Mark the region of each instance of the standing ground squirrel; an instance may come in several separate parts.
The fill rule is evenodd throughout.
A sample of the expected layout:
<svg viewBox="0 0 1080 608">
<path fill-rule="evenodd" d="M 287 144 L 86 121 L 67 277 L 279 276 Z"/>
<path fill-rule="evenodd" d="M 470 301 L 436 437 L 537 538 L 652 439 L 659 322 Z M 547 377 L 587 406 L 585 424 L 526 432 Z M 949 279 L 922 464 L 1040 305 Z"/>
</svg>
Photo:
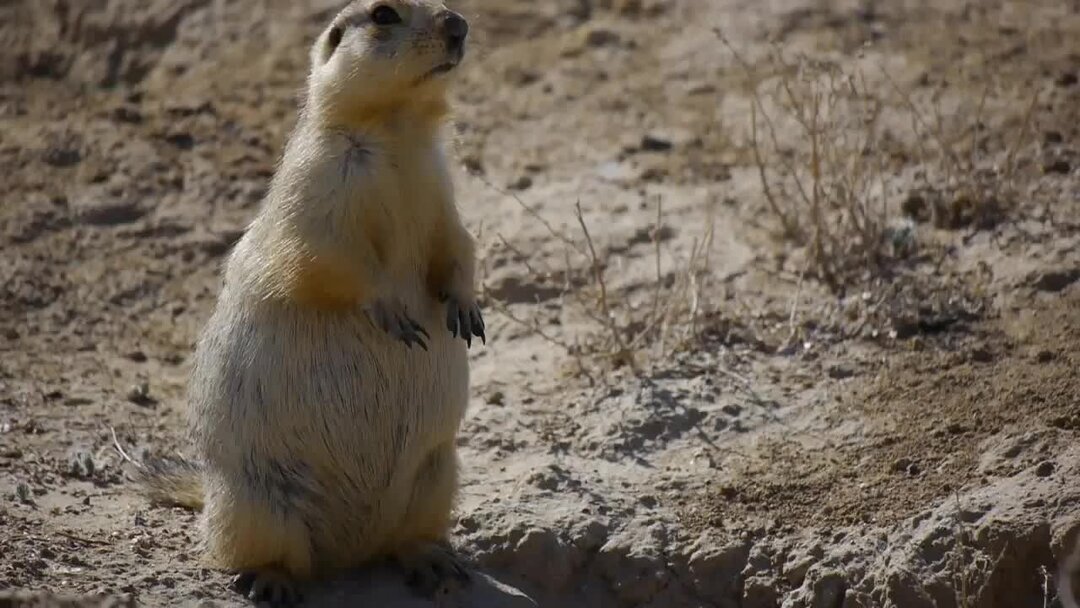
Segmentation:
<svg viewBox="0 0 1080 608">
<path fill-rule="evenodd" d="M 202 509 L 205 549 L 215 566 L 239 572 L 234 584 L 246 596 L 279 604 L 297 599 L 299 582 L 389 556 L 406 564 L 418 585 L 429 592 L 448 575 L 466 579 L 465 571 L 444 548 L 458 479 L 455 438 L 467 405 L 469 377 L 467 350 L 474 336 L 485 340 L 484 325 L 474 294 L 474 242 L 459 218 L 440 134 L 447 114 L 447 76 L 463 58 L 467 21 L 432 0 L 354 0 L 335 17 L 313 45 L 306 100 L 261 209 L 227 260 L 222 292 L 196 348 L 190 390 L 192 431 L 200 464 L 145 463 L 142 478 L 151 497 Z"/>
</svg>

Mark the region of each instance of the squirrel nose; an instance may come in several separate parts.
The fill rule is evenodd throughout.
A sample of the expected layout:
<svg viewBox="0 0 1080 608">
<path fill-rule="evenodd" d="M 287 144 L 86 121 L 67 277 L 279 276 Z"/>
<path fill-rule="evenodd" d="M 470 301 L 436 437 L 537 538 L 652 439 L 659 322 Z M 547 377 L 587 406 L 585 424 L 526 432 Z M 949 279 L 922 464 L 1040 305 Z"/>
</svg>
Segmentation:
<svg viewBox="0 0 1080 608">
<path fill-rule="evenodd" d="M 463 17 L 456 13 L 451 11 L 446 11 L 443 15 L 443 30 L 447 40 L 447 45 L 450 50 L 460 50 L 463 46 L 468 30 L 468 23 Z"/>
</svg>

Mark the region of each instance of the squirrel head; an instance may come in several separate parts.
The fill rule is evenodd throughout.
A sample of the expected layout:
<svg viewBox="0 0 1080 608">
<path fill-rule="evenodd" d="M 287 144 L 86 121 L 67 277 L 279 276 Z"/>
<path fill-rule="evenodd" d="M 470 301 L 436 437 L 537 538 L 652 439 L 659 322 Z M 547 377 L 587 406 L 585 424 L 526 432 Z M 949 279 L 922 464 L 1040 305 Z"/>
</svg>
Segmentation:
<svg viewBox="0 0 1080 608">
<path fill-rule="evenodd" d="M 447 112 L 446 89 L 448 81 L 464 57 L 468 25 L 461 15 L 432 0 L 355 0 L 337 14 L 312 47 L 308 98 L 322 106 L 316 110 L 343 124 L 381 121 L 392 111 L 407 120 L 439 119 Z"/>
</svg>

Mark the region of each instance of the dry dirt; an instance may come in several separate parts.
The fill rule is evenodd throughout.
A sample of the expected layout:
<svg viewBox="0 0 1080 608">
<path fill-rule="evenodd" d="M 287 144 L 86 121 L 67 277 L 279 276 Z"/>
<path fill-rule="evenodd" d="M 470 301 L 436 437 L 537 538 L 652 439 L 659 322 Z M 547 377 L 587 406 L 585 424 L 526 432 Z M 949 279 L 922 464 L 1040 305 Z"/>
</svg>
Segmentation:
<svg viewBox="0 0 1080 608">
<path fill-rule="evenodd" d="M 461 606 L 1061 607 L 1059 570 L 1080 527 L 1080 6 L 1075 0 L 857 2 L 834 0 L 461 0 L 475 36 L 455 94 L 461 209 L 480 242 L 489 345 L 472 351 L 474 398 L 459 442 L 466 471 L 453 543 L 482 576 Z M 0 600 L 0 605 L 103 605 L 244 605 L 225 587 L 229 575 L 199 567 L 196 514 L 149 505 L 136 494 L 113 439 L 131 453 L 183 451 L 184 390 L 192 344 L 215 299 L 221 261 L 260 203 L 294 114 L 306 67 L 307 44 L 338 6 L 337 0 L 0 0 Z M 890 130 L 888 214 L 907 253 L 851 265 L 838 281 L 809 271 L 807 248 L 778 236 L 752 154 L 747 70 L 769 74 L 770 48 L 865 76 Z M 432 605 L 409 597 L 393 571 L 369 570 L 309 591 L 309 605 Z M 775 163 L 799 153 L 798 129 L 780 128 Z M 915 153 L 931 131 L 957 148 L 951 157 Z M 951 167 L 966 167 L 984 186 L 958 195 Z M 577 203 L 591 236 L 595 262 L 573 211 Z M 923 138 L 912 136 L 913 114 L 922 114 Z"/>
</svg>

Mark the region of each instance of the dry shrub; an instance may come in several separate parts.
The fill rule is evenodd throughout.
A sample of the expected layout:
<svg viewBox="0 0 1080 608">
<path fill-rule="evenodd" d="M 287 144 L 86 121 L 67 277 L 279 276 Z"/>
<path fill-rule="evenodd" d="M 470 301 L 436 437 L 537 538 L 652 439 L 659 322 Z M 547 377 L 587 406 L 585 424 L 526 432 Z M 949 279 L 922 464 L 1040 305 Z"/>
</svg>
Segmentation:
<svg viewBox="0 0 1080 608">
<path fill-rule="evenodd" d="M 575 207 L 576 232 L 563 231 L 555 227 L 517 195 L 500 189 L 480 177 L 476 176 L 491 188 L 512 199 L 549 233 L 554 244 L 563 248 L 559 266 L 548 265 L 536 256 L 526 255 L 501 236 L 497 237 L 502 247 L 514 252 L 524 263 L 528 281 L 536 285 L 558 285 L 560 308 L 563 313 L 583 319 L 580 331 L 569 332 L 546 327 L 534 318 L 518 314 L 492 293 L 481 280 L 486 304 L 514 323 L 565 351 L 574 363 L 570 373 L 586 377 L 594 383 L 603 378 L 606 371 L 615 368 L 627 368 L 636 374 L 645 373 L 697 334 L 700 319 L 707 313 L 702 298 L 710 277 L 709 253 L 713 242 L 714 226 L 711 212 L 703 230 L 693 238 L 688 255 L 677 259 L 667 247 L 663 237 L 670 229 L 665 225 L 662 199 L 657 197 L 655 222 L 648 228 L 655 274 L 645 290 L 615 287 L 609 279 L 609 268 L 622 266 L 620 258 L 629 252 L 623 248 L 603 248 L 597 243 L 578 202 Z"/>
<path fill-rule="evenodd" d="M 891 147 L 879 123 L 884 105 L 871 91 L 864 78 L 845 73 L 837 64 L 801 57 L 791 62 L 778 50 L 774 50 L 766 65 L 769 75 L 747 62 L 731 45 L 727 45 L 748 77 L 750 93 L 750 147 L 768 208 L 779 224 L 781 236 L 806 248 L 806 272 L 833 286 L 841 285 L 852 270 L 880 264 L 888 251 L 888 224 L 891 214 L 889 157 L 885 151 Z"/>
<path fill-rule="evenodd" d="M 847 69 L 836 62 L 799 55 L 791 57 L 775 46 L 761 62 L 751 63 L 717 31 L 718 36 L 745 75 L 750 105 L 748 146 L 770 214 L 778 222 L 780 236 L 805 250 L 805 272 L 840 292 L 853 282 L 916 252 L 916 222 L 931 221 L 936 228 L 990 227 L 999 221 L 1017 197 L 1016 176 L 1018 151 L 1030 141 L 1030 120 L 1037 101 L 1034 95 L 1003 158 L 988 153 L 981 139 L 983 111 L 992 85 L 988 84 L 979 99 L 968 100 L 975 108 L 945 117 L 938 100 L 918 101 L 881 69 L 875 82 L 860 71 Z M 888 115 L 901 118 L 911 133 L 898 133 Z"/>
<path fill-rule="evenodd" d="M 910 124 L 914 151 L 920 168 L 914 176 L 918 186 L 907 193 L 901 204 L 901 211 L 907 216 L 922 222 L 931 222 L 934 227 L 953 230 L 963 228 L 990 229 L 1002 221 L 1021 195 L 1018 171 L 1021 150 L 1031 143 L 1031 123 L 1038 100 L 1037 92 L 1032 94 L 1021 117 L 1018 129 L 1008 142 L 1002 155 L 993 155 L 988 152 L 986 126 L 983 122 L 987 102 L 994 88 L 993 79 L 988 76 L 978 99 L 967 99 L 970 112 L 956 113 L 948 117 L 943 114 L 941 105 L 934 100 L 920 102 L 884 72 L 885 78 Z"/>
</svg>

